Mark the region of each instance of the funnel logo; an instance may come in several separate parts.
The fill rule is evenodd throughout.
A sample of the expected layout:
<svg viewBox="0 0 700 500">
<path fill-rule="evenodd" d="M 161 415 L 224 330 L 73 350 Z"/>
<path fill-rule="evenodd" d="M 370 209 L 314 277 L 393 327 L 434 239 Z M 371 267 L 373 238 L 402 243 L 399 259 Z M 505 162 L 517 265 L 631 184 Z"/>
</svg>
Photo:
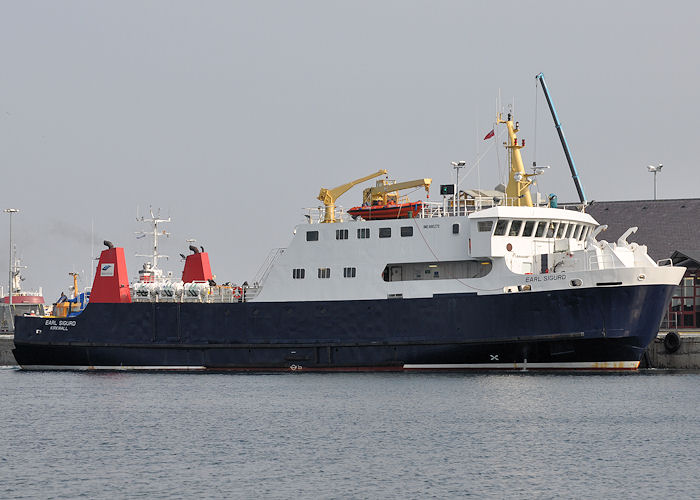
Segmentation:
<svg viewBox="0 0 700 500">
<path fill-rule="evenodd" d="M 103 277 L 110 277 L 114 276 L 114 264 L 102 264 L 100 270 L 100 276 Z"/>
</svg>

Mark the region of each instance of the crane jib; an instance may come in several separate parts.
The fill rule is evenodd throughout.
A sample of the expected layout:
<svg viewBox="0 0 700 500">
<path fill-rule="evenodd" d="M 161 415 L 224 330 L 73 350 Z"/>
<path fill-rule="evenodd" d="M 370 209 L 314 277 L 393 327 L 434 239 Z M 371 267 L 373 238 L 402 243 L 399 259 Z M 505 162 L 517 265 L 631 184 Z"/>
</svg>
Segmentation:
<svg viewBox="0 0 700 500">
<path fill-rule="evenodd" d="M 548 89 L 545 82 L 543 73 L 539 73 L 536 77 L 539 81 L 541 85 L 555 124 L 555 127 L 558 133 L 574 182 L 581 203 L 585 205 L 587 203 L 585 195 L 572 157 L 560 122 L 553 103 L 550 97 Z"/>
</svg>

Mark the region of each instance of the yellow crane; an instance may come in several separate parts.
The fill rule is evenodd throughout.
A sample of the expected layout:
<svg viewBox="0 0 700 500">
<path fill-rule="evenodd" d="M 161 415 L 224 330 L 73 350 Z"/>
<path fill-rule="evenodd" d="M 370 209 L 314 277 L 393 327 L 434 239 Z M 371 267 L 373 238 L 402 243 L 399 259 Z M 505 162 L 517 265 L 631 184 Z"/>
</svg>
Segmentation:
<svg viewBox="0 0 700 500">
<path fill-rule="evenodd" d="M 318 199 L 324 203 L 325 209 L 324 218 L 322 222 L 327 223 L 331 223 L 335 222 L 335 203 L 338 198 L 352 187 L 367 180 L 383 175 L 387 175 L 387 170 L 382 169 L 374 173 L 331 189 L 321 188 Z"/>
<path fill-rule="evenodd" d="M 418 187 L 424 187 L 429 198 L 429 189 L 432 182 L 431 178 L 425 178 L 397 183 L 390 183 L 390 181 L 384 180 L 377 181 L 376 187 L 368 188 L 363 191 L 363 205 L 368 206 L 395 204 L 399 202 L 398 196 L 398 191 Z"/>
</svg>

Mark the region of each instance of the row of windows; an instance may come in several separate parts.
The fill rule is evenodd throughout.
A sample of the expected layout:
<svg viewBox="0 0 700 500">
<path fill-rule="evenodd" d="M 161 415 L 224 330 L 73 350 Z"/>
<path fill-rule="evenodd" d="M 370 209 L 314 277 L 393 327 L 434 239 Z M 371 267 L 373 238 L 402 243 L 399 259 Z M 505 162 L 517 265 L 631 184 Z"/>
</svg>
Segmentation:
<svg viewBox="0 0 700 500">
<path fill-rule="evenodd" d="M 336 240 L 345 240 L 349 239 L 349 229 L 338 229 L 335 233 Z M 370 238 L 370 228 L 357 228 L 357 239 L 366 239 Z M 409 237 L 413 236 L 413 226 L 404 226 L 400 227 L 400 237 Z M 390 238 L 392 235 L 392 228 L 388 227 L 384 228 L 379 228 L 379 232 L 378 234 L 379 238 Z M 319 241 L 319 231 L 315 230 L 306 232 L 306 241 Z M 454 225 L 457 226 L 457 230 L 453 229 L 453 233 L 458 233 L 458 223 Z"/>
<path fill-rule="evenodd" d="M 343 274 L 345 278 L 356 278 L 356 267 L 343 267 Z M 296 268 L 292 270 L 292 279 L 305 279 L 305 268 Z M 318 268 L 318 279 L 326 279 L 330 278 L 331 274 L 331 268 Z"/>
<path fill-rule="evenodd" d="M 336 240 L 345 240 L 349 239 L 349 229 L 337 229 L 335 233 Z M 357 239 L 370 239 L 370 228 L 357 228 Z M 413 226 L 402 226 L 400 229 L 400 237 L 413 237 Z M 388 227 L 383 228 L 379 228 L 378 238 L 390 238 L 392 235 L 392 228 Z M 319 241 L 319 230 L 306 231 L 306 241 Z M 492 221 L 482 221 L 478 223 L 479 225 L 479 231 L 490 231 L 492 227 Z M 452 234 L 459 234 L 459 223 L 452 224 Z"/>
<path fill-rule="evenodd" d="M 580 241 L 584 240 L 593 227 L 589 225 L 557 221 L 539 221 L 529 220 L 527 221 L 519 220 L 499 219 L 495 225 L 494 236 L 516 236 L 529 237 L 533 236 L 539 238 L 543 237 L 550 238 L 573 238 Z M 479 221 L 477 225 L 479 232 L 490 232 L 493 226 L 493 221 Z"/>
</svg>

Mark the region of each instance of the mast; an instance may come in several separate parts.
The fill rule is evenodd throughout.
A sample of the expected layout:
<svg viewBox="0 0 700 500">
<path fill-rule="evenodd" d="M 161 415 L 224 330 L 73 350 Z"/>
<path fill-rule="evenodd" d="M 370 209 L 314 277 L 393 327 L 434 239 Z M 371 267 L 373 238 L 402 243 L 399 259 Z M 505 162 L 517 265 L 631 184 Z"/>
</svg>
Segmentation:
<svg viewBox="0 0 700 500">
<path fill-rule="evenodd" d="M 153 239 L 153 249 L 151 254 L 136 254 L 137 257 L 150 257 L 152 269 L 154 270 L 158 269 L 158 258 L 168 258 L 169 256 L 158 253 L 158 237 L 163 236 L 169 237 L 171 235 L 164 230 L 160 231 L 158 229 L 158 224 L 171 222 L 171 218 L 163 219 L 159 217 L 160 213 L 158 215 L 154 215 L 152 208 L 150 208 L 150 218 L 138 217 L 137 215 L 137 221 L 152 224 L 152 230 L 148 232 L 142 231 L 135 232 L 137 235 L 146 236 L 150 233 Z"/>
<path fill-rule="evenodd" d="M 510 149 L 510 161 L 509 178 L 506 190 L 506 204 L 514 206 L 533 206 L 529 187 L 533 182 L 528 178 L 533 174 L 526 174 L 521 157 L 520 151 L 524 146 L 524 139 L 519 146 L 517 141 L 518 123 L 513 124 L 512 116 L 509 112 L 507 120 L 503 120 L 499 112 L 497 119 L 497 123 L 505 123 L 508 130 L 508 140 L 505 145 L 506 149 Z"/>
<path fill-rule="evenodd" d="M 535 76 L 539 81 L 543 90 L 557 130 L 572 176 L 580 200 L 582 204 L 586 205 L 587 201 L 572 157 L 564 134 L 563 129 L 550 96 L 545 82 L 543 73 L 542 72 Z"/>
</svg>

